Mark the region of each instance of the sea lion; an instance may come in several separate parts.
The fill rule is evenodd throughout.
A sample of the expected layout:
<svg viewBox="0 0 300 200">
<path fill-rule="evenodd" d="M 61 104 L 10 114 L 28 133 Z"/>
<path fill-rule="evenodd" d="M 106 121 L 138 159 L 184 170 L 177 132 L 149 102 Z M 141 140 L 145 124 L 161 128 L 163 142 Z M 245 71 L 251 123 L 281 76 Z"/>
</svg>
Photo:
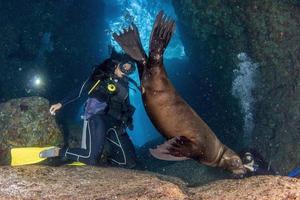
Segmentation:
<svg viewBox="0 0 300 200">
<path fill-rule="evenodd" d="M 168 139 L 164 144 L 160 145 L 155 149 L 150 150 L 151 154 L 158 159 L 169 160 L 183 160 L 191 158 L 203 164 L 214 167 L 217 166 L 233 172 L 235 174 L 242 175 L 247 172 L 239 156 L 229 148 L 220 142 L 214 133 L 192 108 L 183 100 L 177 92 L 168 78 L 163 63 L 163 54 L 175 30 L 175 21 L 165 16 L 162 11 L 157 16 L 152 31 L 149 46 L 150 50 L 148 58 L 141 44 L 137 27 L 133 23 L 128 29 L 124 29 L 121 34 L 113 33 L 114 38 L 127 54 L 137 61 L 138 65 L 138 69 L 142 87 L 142 96 L 144 105 L 148 115 L 154 125 L 160 133 Z"/>
</svg>

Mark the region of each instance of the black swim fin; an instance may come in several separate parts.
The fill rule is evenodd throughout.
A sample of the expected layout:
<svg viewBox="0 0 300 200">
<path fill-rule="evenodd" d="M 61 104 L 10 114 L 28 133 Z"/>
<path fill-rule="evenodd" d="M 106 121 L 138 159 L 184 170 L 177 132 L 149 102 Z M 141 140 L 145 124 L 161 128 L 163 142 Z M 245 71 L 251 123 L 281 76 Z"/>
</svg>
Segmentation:
<svg viewBox="0 0 300 200">
<path fill-rule="evenodd" d="M 158 15 L 157 14 L 156 19 L 153 26 L 151 34 L 149 48 L 150 52 L 149 56 L 153 58 L 160 58 L 163 54 L 175 30 L 175 22 L 173 19 L 169 18 L 165 15 L 164 15 L 163 11 L 160 11 Z"/>
<path fill-rule="evenodd" d="M 146 62 L 147 58 L 146 54 L 142 46 L 138 30 L 135 24 L 131 23 L 133 24 L 128 28 L 122 30 L 124 31 L 119 34 L 115 33 L 113 33 L 113 37 L 117 42 L 123 49 L 125 52 L 126 53 L 135 60 L 141 63 Z"/>
</svg>

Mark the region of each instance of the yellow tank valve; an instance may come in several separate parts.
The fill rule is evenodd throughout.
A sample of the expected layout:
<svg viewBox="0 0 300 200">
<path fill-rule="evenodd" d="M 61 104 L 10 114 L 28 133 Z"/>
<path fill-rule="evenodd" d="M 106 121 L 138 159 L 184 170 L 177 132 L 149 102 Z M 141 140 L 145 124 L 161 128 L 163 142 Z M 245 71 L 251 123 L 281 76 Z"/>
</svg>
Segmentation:
<svg viewBox="0 0 300 200">
<path fill-rule="evenodd" d="M 116 87 L 115 84 L 110 83 L 110 84 L 107 85 L 107 89 L 108 91 L 113 93 L 114 92 L 116 91 Z"/>
</svg>

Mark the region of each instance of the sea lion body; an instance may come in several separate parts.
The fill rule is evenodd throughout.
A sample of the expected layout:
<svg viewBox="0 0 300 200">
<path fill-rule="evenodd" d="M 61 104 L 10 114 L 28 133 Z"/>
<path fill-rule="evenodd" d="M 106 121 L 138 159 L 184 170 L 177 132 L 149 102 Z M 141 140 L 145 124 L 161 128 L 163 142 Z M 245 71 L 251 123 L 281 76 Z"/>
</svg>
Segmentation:
<svg viewBox="0 0 300 200">
<path fill-rule="evenodd" d="M 168 20 L 161 11 L 156 18 L 151 35 L 150 44 L 150 51 L 148 59 L 142 49 L 138 51 L 141 47 L 137 29 L 133 24 L 133 29 L 124 30 L 124 33 L 119 35 L 115 34 L 114 37 L 124 50 L 128 54 L 138 62 L 139 74 L 142 87 L 142 95 L 145 109 L 153 124 L 162 135 L 169 139 L 164 144 L 160 145 L 155 149 L 150 150 L 152 155 L 158 159 L 169 160 L 183 160 L 191 158 L 201 163 L 211 166 L 217 166 L 228 170 L 236 174 L 245 174 L 246 171 L 238 155 L 226 146 L 220 142 L 214 133 L 192 108 L 184 101 L 176 91 L 168 77 L 163 64 L 163 55 L 164 51 L 167 46 L 174 31 L 175 25 L 173 20 Z"/>
<path fill-rule="evenodd" d="M 193 159 L 203 164 L 211 166 L 217 166 L 228 169 L 236 168 L 238 166 L 234 173 L 243 174 L 244 170 L 239 156 L 222 143 L 220 141 L 209 127 L 199 116 L 181 97 L 176 91 L 171 82 L 168 78 L 162 60 L 158 60 L 152 61 L 158 56 L 150 56 L 147 67 L 144 71 L 141 78 L 142 82 L 143 92 L 142 96 L 146 111 L 153 124 L 161 134 L 168 139 L 184 137 L 189 140 L 184 145 L 180 138 L 177 142 L 182 145 L 179 148 L 175 149 L 167 145 L 168 146 L 160 145 L 164 154 L 168 147 L 171 155 L 177 155 L 179 161 L 184 157 Z M 155 157 L 167 160 L 177 160 L 175 157 L 165 157 L 160 155 L 161 151 L 159 146 L 157 150 L 152 150 L 151 152 Z M 177 143 L 174 139 L 171 143 Z"/>
<path fill-rule="evenodd" d="M 214 165 L 214 161 L 218 159 L 218 155 L 224 150 L 224 146 L 217 138 L 208 126 L 197 114 L 179 95 L 168 78 L 162 65 L 154 66 L 149 66 L 150 69 L 145 71 L 142 78 L 142 85 L 144 89 L 144 92 L 142 96 L 145 108 L 152 122 L 159 132 L 167 138 L 170 139 L 176 137 L 183 136 L 187 138 L 192 142 L 191 151 L 187 152 L 185 156 L 196 159 L 201 159 L 197 161 L 204 163 Z"/>
</svg>

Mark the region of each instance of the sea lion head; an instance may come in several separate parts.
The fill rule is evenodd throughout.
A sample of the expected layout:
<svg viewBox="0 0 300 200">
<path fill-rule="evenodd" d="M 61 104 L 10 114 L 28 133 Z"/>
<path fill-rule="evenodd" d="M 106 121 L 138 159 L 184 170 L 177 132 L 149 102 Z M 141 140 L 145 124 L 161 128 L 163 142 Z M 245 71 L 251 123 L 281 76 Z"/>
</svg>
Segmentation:
<svg viewBox="0 0 300 200">
<path fill-rule="evenodd" d="M 241 159 L 235 152 L 230 149 L 226 147 L 225 148 L 222 158 L 221 158 L 219 163 L 218 166 L 223 168 L 227 170 L 232 172 L 236 177 L 243 177 L 246 173 L 247 172 L 246 169 L 243 164 Z"/>
</svg>

